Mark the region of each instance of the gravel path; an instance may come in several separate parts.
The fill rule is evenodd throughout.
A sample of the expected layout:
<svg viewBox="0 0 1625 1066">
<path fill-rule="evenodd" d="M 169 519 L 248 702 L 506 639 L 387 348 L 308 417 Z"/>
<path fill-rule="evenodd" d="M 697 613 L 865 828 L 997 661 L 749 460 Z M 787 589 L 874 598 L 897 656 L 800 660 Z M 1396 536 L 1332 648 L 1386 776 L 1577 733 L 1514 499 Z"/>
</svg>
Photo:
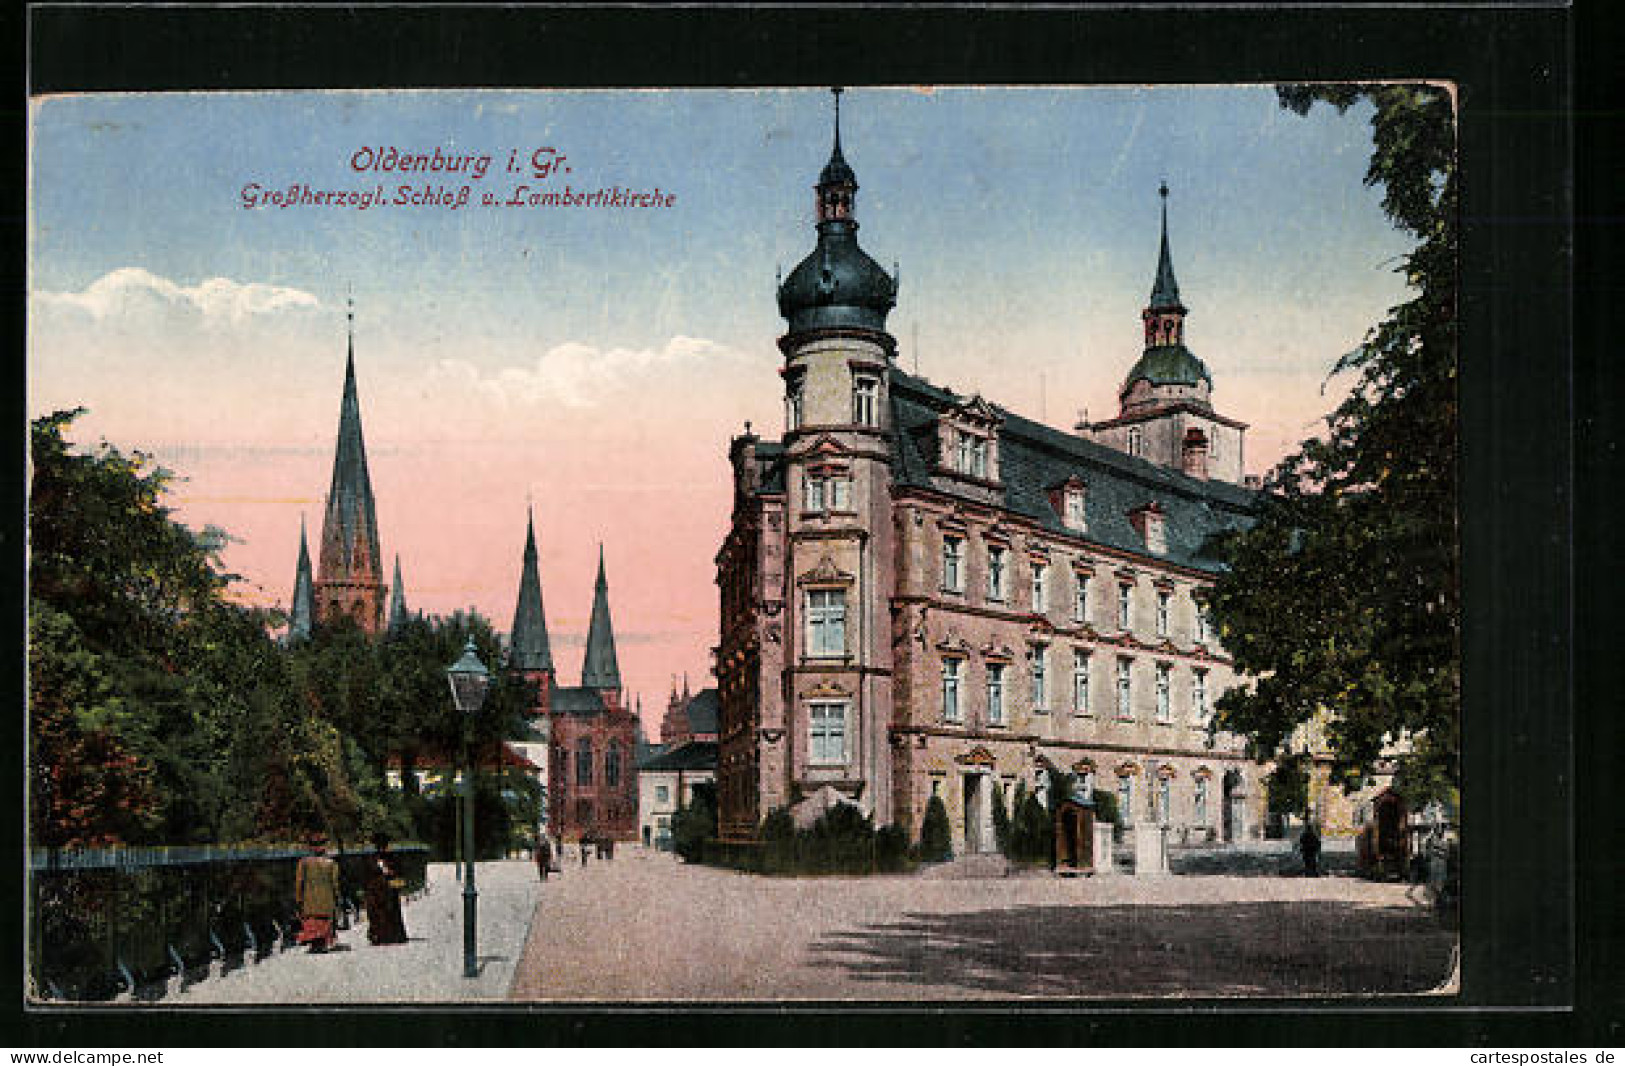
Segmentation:
<svg viewBox="0 0 1625 1066">
<path fill-rule="evenodd" d="M 477 871 L 480 977 L 471 980 L 463 976 L 461 887 L 450 864 L 430 864 L 426 894 L 406 901 L 403 911 L 410 942 L 401 945 L 373 946 L 368 943 L 364 923 L 340 933 L 338 950 L 318 956 L 298 947 L 193 984 L 158 1001 L 169 1006 L 248 1004 L 371 1004 L 425 1001 L 456 1002 L 503 999 L 509 990 L 539 893 L 534 865 L 517 861 L 479 863 Z"/>
<path fill-rule="evenodd" d="M 1454 934 L 1407 896 L 1407 886 L 1336 877 L 1319 878 L 1210 876 L 1055 878 L 1045 875 L 969 880 L 886 877 L 768 878 L 682 864 L 668 855 L 628 848 L 613 861 L 571 866 L 545 886 L 512 992 L 516 999 L 561 1001 L 950 1000 L 1023 997 L 1312 996 L 1433 991 L 1449 982 Z"/>
</svg>

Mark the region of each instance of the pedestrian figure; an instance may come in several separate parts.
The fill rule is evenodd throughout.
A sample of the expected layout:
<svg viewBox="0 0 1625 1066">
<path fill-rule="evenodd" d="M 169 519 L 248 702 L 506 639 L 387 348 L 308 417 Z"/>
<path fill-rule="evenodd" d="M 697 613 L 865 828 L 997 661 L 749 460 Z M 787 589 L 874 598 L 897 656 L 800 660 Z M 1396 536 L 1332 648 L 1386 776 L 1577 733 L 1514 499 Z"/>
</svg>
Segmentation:
<svg viewBox="0 0 1625 1066">
<path fill-rule="evenodd" d="M 1305 877 L 1319 877 L 1319 858 L 1321 847 L 1320 839 L 1312 822 L 1307 824 L 1300 836 L 1298 844 L 1303 860 Z"/>
<path fill-rule="evenodd" d="M 374 836 L 375 854 L 370 858 L 364 892 L 364 901 L 367 917 L 369 942 L 375 945 L 399 944 L 408 942 L 401 906 L 401 891 L 405 885 L 398 857 L 389 850 L 389 838 L 380 832 Z"/>
<path fill-rule="evenodd" d="M 582 833 L 580 840 L 580 858 L 581 864 L 584 868 L 588 863 L 590 843 L 590 839 L 586 833 Z"/>
<path fill-rule="evenodd" d="M 340 896 L 339 870 L 337 864 L 327 856 L 325 842 L 318 840 L 312 846 L 313 854 L 300 860 L 296 870 L 296 904 L 301 920 L 301 929 L 297 938 L 298 943 L 309 944 L 311 953 L 324 953 L 336 943 L 334 923 Z"/>
<path fill-rule="evenodd" d="M 550 842 L 546 835 L 538 834 L 534 856 L 538 871 L 540 880 L 546 882 L 552 863 L 552 850 Z"/>
<path fill-rule="evenodd" d="M 606 859 L 613 860 L 614 854 L 614 838 L 606 838 L 604 844 Z"/>
</svg>

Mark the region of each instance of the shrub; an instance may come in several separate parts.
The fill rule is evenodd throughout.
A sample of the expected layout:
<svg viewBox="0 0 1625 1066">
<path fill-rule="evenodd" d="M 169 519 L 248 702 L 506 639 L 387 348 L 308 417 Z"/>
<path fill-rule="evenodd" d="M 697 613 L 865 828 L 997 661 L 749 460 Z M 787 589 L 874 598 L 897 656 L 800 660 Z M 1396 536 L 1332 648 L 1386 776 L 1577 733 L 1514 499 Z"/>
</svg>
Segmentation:
<svg viewBox="0 0 1625 1066">
<path fill-rule="evenodd" d="M 1117 796 L 1112 792 L 1096 788 L 1093 793 L 1094 815 L 1096 822 L 1103 822 L 1116 825 L 1120 819 Z"/>
<path fill-rule="evenodd" d="M 686 862 L 701 862 L 704 858 L 706 842 L 715 838 L 717 831 L 717 812 L 714 797 L 714 786 L 705 782 L 694 786 L 690 803 L 679 808 L 673 817 L 672 830 L 674 851 Z"/>
<path fill-rule="evenodd" d="M 855 806 L 844 803 L 828 808 L 808 832 L 801 852 L 813 873 L 866 872 L 873 866 L 875 845 L 872 821 Z"/>
<path fill-rule="evenodd" d="M 996 845 L 1000 853 L 1008 854 L 1011 823 L 1009 812 L 1006 805 L 1003 785 L 996 785 L 994 789 L 992 816 Z"/>
<path fill-rule="evenodd" d="M 1010 837 L 1011 845 L 1007 855 L 1013 860 L 1023 862 L 1048 862 L 1054 833 L 1049 813 L 1035 795 L 1027 792 L 1016 810 L 1012 822 Z"/>
<path fill-rule="evenodd" d="M 940 796 L 933 795 L 928 803 L 922 824 L 919 846 L 919 858 L 925 862 L 944 862 L 952 859 L 951 830 L 945 805 Z"/>
<path fill-rule="evenodd" d="M 887 825 L 876 831 L 874 849 L 875 869 L 879 872 L 893 873 L 905 871 L 908 867 L 909 834 L 905 826 L 898 825 Z"/>
</svg>

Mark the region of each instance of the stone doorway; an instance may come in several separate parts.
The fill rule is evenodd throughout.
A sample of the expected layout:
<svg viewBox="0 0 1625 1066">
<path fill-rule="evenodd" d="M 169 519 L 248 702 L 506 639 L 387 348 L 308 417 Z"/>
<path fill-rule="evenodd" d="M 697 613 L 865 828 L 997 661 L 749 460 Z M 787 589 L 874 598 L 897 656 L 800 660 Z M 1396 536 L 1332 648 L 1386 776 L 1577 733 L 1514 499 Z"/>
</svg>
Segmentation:
<svg viewBox="0 0 1625 1066">
<path fill-rule="evenodd" d="M 965 774 L 962 781 L 964 801 L 963 808 L 965 832 L 965 853 L 969 855 L 982 853 L 985 849 L 983 835 L 984 810 L 986 803 L 984 780 L 984 774 Z"/>
</svg>

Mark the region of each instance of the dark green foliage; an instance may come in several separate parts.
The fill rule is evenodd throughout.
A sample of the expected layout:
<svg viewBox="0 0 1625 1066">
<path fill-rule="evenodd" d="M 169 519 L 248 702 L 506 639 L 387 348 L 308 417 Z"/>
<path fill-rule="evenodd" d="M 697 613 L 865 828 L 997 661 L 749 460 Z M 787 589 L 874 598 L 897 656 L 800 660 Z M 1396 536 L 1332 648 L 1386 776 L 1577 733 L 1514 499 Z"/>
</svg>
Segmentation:
<svg viewBox="0 0 1625 1066">
<path fill-rule="evenodd" d="M 717 836 L 717 811 L 713 783 L 695 784 L 688 804 L 680 807 L 674 816 L 672 825 L 673 847 L 676 854 L 686 862 L 700 862 L 705 859 L 707 843 Z"/>
<path fill-rule="evenodd" d="M 1002 782 L 994 785 L 993 794 L 992 817 L 996 846 L 1001 853 L 1008 854 L 1011 825 L 1010 815 L 1006 806 L 1005 791 Z"/>
<path fill-rule="evenodd" d="M 1398 266 L 1413 292 L 1331 369 L 1355 375 L 1349 395 L 1328 417 L 1324 436 L 1306 441 L 1268 475 L 1258 522 L 1248 531 L 1221 537 L 1214 547 L 1228 567 L 1211 592 L 1214 620 L 1237 669 L 1257 680 L 1231 689 L 1217 703 L 1214 727 L 1247 736 L 1261 762 L 1281 755 L 1298 727 L 1324 713 L 1332 780 L 1352 789 L 1367 782 L 1380 755 L 1397 755 L 1396 789 L 1413 805 L 1452 793 L 1459 783 L 1459 558 L 1457 529 L 1456 266 L 1458 255 L 1454 112 L 1448 92 L 1423 85 L 1290 87 L 1279 90 L 1282 105 L 1304 114 L 1319 100 L 1343 110 L 1360 103 L 1372 104 L 1373 152 L 1366 181 L 1383 189 L 1383 209 L 1398 228 L 1418 241 Z M 1408 751 L 1386 752 L 1391 738 L 1406 738 Z"/>
<path fill-rule="evenodd" d="M 1022 789 L 1020 801 L 1012 817 L 1008 857 L 1016 862 L 1049 862 L 1053 838 L 1052 816 L 1035 794 L 1029 793 Z"/>
<path fill-rule="evenodd" d="M 1308 756 L 1301 753 L 1279 757 L 1264 781 L 1269 812 L 1273 814 L 1307 817 L 1309 804 L 1309 776 L 1310 762 Z"/>
<path fill-rule="evenodd" d="M 884 873 L 893 873 L 902 872 L 908 869 L 910 840 L 907 828 L 900 825 L 888 825 L 876 829 L 873 849 L 875 870 Z"/>
<path fill-rule="evenodd" d="M 435 828 L 445 815 L 386 786 L 384 769 L 392 756 L 412 767 L 421 755 L 458 753 L 466 727 L 473 743 L 492 753 L 499 738 L 519 735 L 525 691 L 499 675 L 481 711 L 465 724 L 452 708 L 444 672 L 471 635 L 488 666 L 500 664 L 500 644 L 488 623 L 474 615 L 410 623 L 383 641 L 369 639 L 348 621 L 318 628 L 312 639 L 284 649 L 269 634 L 283 622 L 277 613 L 240 607 L 225 597 L 233 578 L 218 561 L 227 536 L 215 528 L 196 534 L 173 520 L 165 503 L 170 475 L 139 453 L 127 455 L 108 445 L 76 451 L 63 436 L 78 411 L 38 418 L 32 426 L 30 637 L 30 840 L 43 847 L 302 840 L 317 832 L 341 844 L 361 842 L 379 830 L 401 839 Z M 529 782 L 493 785 L 477 810 L 481 837 L 527 823 L 507 814 Z"/>
<path fill-rule="evenodd" d="M 945 805 L 940 796 L 933 795 L 928 803 L 922 823 L 919 847 L 920 860 L 926 862 L 943 862 L 951 860 L 953 856 L 950 825 Z"/>
<path fill-rule="evenodd" d="M 1104 822 L 1116 825 L 1120 820 L 1117 797 L 1114 793 L 1107 790 L 1097 788 L 1091 793 L 1094 806 L 1094 818 L 1096 822 Z"/>
</svg>

